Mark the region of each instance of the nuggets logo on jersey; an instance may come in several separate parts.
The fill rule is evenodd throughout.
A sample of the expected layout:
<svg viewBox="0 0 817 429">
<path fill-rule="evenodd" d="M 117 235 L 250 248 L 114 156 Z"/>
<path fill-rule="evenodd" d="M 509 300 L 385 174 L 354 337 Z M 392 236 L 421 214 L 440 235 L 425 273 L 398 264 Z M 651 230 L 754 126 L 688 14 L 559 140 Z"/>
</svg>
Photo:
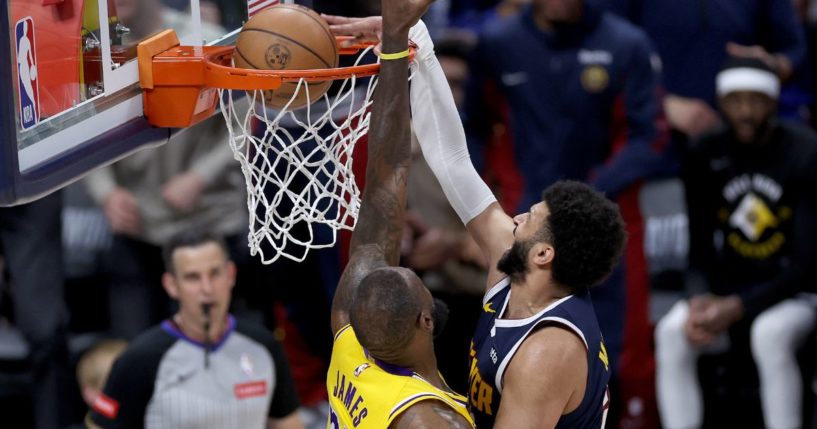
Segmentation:
<svg viewBox="0 0 817 429">
<path fill-rule="evenodd" d="M 592 65 L 584 68 L 580 76 L 581 83 L 584 89 L 589 93 L 594 94 L 602 92 L 607 88 L 609 81 L 609 75 L 607 71 L 604 67 L 596 65 Z"/>
<path fill-rule="evenodd" d="M 15 26 L 15 51 L 17 70 L 19 99 L 18 108 L 20 115 L 20 123 L 23 130 L 28 129 L 39 123 L 39 92 L 34 32 L 34 20 L 29 16 L 18 21 Z"/>
<path fill-rule="evenodd" d="M 785 236 L 781 230 L 781 224 L 791 218 L 792 212 L 791 208 L 779 202 L 782 196 L 782 187 L 773 179 L 761 174 L 745 174 L 733 178 L 724 186 L 723 191 L 726 207 L 722 207 L 719 213 L 720 220 L 733 229 L 726 234 L 726 244 L 742 257 L 763 260 L 777 254 L 785 244 Z"/>
</svg>

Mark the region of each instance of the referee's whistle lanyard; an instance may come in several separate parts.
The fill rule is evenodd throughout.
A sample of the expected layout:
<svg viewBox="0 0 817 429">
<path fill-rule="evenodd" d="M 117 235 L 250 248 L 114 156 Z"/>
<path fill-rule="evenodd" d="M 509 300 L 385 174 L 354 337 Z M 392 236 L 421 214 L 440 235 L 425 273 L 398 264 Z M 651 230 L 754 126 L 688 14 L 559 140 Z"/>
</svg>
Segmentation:
<svg viewBox="0 0 817 429">
<path fill-rule="evenodd" d="M 202 306 L 203 319 L 204 343 L 204 365 L 205 369 L 209 369 L 209 357 L 210 351 L 212 347 L 212 342 L 210 334 L 210 330 L 211 320 L 210 311 L 212 307 L 212 303 L 203 303 Z"/>
</svg>

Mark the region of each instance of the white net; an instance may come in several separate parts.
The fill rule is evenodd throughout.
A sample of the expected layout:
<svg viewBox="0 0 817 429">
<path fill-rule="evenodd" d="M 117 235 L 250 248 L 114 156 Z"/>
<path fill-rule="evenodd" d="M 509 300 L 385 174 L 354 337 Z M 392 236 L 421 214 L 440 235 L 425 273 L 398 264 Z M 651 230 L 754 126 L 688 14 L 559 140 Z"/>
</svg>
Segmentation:
<svg viewBox="0 0 817 429">
<path fill-rule="evenodd" d="M 220 90 L 221 110 L 230 133 L 230 145 L 244 175 L 248 192 L 249 228 L 249 246 L 253 255 L 259 255 L 264 264 L 272 263 L 282 256 L 299 262 L 304 260 L 310 249 L 330 247 L 336 243 L 338 229 L 354 229 L 360 203 L 360 192 L 355 182 L 352 166 L 352 153 L 358 140 L 368 132 L 372 97 L 378 77 L 359 78 L 353 76 L 337 81 L 332 89 L 312 104 L 297 111 L 288 108 L 302 91 L 306 91 L 308 100 L 310 87 L 301 79 L 289 104 L 279 111 L 264 105 L 263 91 L 246 91 L 250 109 L 241 108 L 245 91 Z M 358 62 L 366 54 L 367 50 L 358 55 Z"/>
</svg>

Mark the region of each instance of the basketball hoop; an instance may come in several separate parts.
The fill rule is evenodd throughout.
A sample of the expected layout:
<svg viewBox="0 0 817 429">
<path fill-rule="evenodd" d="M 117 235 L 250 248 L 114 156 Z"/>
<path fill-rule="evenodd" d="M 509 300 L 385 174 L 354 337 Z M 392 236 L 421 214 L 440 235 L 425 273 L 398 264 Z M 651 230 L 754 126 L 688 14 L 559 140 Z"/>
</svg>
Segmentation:
<svg viewBox="0 0 817 429">
<path fill-rule="evenodd" d="M 144 92 L 144 111 L 149 123 L 159 127 L 188 127 L 211 116 L 218 104 L 230 134 L 229 143 L 245 177 L 248 197 L 249 221 L 249 246 L 253 255 L 259 255 L 264 264 L 272 263 L 282 256 L 301 262 L 310 250 L 335 245 L 338 229 L 354 229 L 360 202 L 360 194 L 352 170 L 352 153 L 358 140 L 367 134 L 373 93 L 377 83 L 378 64 L 360 65 L 361 59 L 373 46 L 361 45 L 339 49 L 340 55 L 358 55 L 355 65 L 350 67 L 309 70 L 258 70 L 231 67 L 233 47 L 181 46 L 173 30 L 166 30 L 138 45 L 140 84 Z M 334 80 L 337 90 L 332 95 L 324 94 L 315 102 L 299 110 L 289 110 L 290 105 L 301 89 L 309 91 L 307 83 Z M 279 88 L 284 82 L 296 82 L 298 88 L 289 103 L 278 111 L 265 105 L 263 91 Z M 321 224 L 327 226 L 329 231 L 318 233 Z M 239 100 L 248 100 L 246 108 Z"/>
</svg>

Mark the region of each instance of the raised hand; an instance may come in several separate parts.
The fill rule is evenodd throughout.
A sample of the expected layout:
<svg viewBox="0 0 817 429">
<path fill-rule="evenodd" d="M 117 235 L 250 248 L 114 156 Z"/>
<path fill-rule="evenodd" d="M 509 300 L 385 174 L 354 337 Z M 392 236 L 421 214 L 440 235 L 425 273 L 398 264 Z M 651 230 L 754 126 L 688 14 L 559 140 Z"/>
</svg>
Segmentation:
<svg viewBox="0 0 817 429">
<path fill-rule="evenodd" d="M 330 30 L 337 36 L 348 36 L 352 38 L 342 42 L 342 46 L 348 46 L 365 43 L 380 43 L 383 38 L 383 17 L 389 22 L 388 29 L 393 34 L 400 34 L 407 31 L 417 23 L 427 10 L 433 0 L 389 0 L 383 4 L 383 16 L 373 16 L 360 18 L 321 14 L 330 26 Z"/>
<path fill-rule="evenodd" d="M 410 28 L 415 25 L 428 9 L 433 0 L 383 0 L 382 14 L 384 23 L 383 27 L 384 31 L 394 34 L 407 34 Z"/>
<path fill-rule="evenodd" d="M 352 234 L 350 246 L 350 258 L 340 280 L 332 305 L 332 327 L 334 333 L 349 323 L 352 298 L 361 281 L 370 272 L 383 266 L 395 266 L 399 262 L 402 234 L 405 223 L 408 173 L 411 158 L 410 115 L 408 84 L 408 56 L 399 56 L 381 62 L 378 87 L 374 95 L 368 140 L 368 157 L 366 169 L 366 185 L 363 191 L 357 225 Z M 432 0 L 382 0 L 382 39 L 383 51 L 387 53 L 403 53 L 408 47 L 408 31 L 425 11 Z M 337 26 L 355 22 L 336 19 Z M 361 34 L 372 34 L 376 31 L 371 27 Z"/>
<path fill-rule="evenodd" d="M 341 45 L 344 47 L 357 44 L 374 43 L 379 44 L 382 38 L 382 17 L 378 16 L 374 16 L 362 18 L 355 18 L 331 15 L 321 14 L 324 19 L 329 23 L 331 32 L 337 36 L 351 36 L 351 39 L 344 40 Z"/>
</svg>

